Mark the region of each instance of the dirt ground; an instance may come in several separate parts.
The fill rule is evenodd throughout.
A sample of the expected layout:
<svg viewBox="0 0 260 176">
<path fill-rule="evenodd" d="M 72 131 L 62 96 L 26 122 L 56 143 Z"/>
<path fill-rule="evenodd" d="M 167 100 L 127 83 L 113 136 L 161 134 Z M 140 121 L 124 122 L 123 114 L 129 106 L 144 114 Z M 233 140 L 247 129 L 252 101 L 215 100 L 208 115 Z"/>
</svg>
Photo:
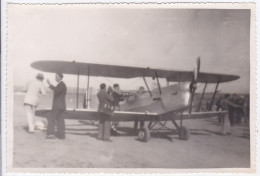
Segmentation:
<svg viewBox="0 0 260 176">
<path fill-rule="evenodd" d="M 178 139 L 178 135 L 170 131 L 164 132 L 153 132 L 150 140 L 146 143 L 138 141 L 135 133 L 132 128 L 134 122 L 121 122 L 119 129 L 123 135 L 111 137 L 112 142 L 105 142 L 97 140 L 97 123 L 89 126 L 88 121 L 66 120 L 66 140 L 53 139 L 55 140 L 45 139 L 45 131 L 29 134 L 26 130 L 27 123 L 24 109 L 22 104 L 23 100 L 23 95 L 15 95 L 14 116 L 14 137 L 13 166 L 16 168 L 55 168 L 63 168 L 67 167 L 74 168 L 246 168 L 250 167 L 250 148 L 249 127 L 246 125 L 237 125 L 232 128 L 232 134 L 228 136 L 220 136 L 221 127 L 216 118 L 206 119 L 188 120 L 184 121 L 184 125 L 190 129 L 191 135 L 189 141 L 183 141 Z M 42 107 L 48 106 L 51 100 L 44 99 Z M 169 128 L 173 125 L 169 123 Z"/>
</svg>

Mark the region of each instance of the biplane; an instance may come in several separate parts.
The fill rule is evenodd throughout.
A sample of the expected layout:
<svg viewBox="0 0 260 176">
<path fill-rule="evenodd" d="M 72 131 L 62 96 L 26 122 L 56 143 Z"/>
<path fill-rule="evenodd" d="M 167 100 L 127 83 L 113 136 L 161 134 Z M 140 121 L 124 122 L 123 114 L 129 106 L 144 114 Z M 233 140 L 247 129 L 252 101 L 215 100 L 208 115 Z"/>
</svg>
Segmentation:
<svg viewBox="0 0 260 176">
<path fill-rule="evenodd" d="M 235 80 L 240 76 L 234 75 L 208 73 L 200 72 L 200 58 L 197 58 L 194 71 L 182 71 L 159 69 L 124 66 L 100 64 L 63 61 L 38 61 L 31 64 L 32 67 L 41 71 L 55 73 L 60 72 L 77 76 L 77 102 L 76 109 L 67 109 L 63 115 L 65 119 L 90 120 L 99 120 L 97 109 L 83 108 L 78 108 L 79 84 L 79 76 L 87 76 L 87 87 L 86 94 L 87 99 L 86 103 L 89 108 L 89 88 L 90 76 L 97 77 L 103 77 L 122 78 L 126 79 L 140 77 L 142 77 L 147 90 L 142 92 L 129 99 L 127 98 L 120 106 L 120 111 L 115 111 L 111 119 L 114 121 L 135 121 L 134 129 L 138 130 L 138 138 L 142 141 L 149 141 L 151 130 L 155 130 L 155 126 L 162 128 L 169 129 L 166 125 L 167 121 L 171 122 L 176 129 L 170 129 L 176 131 L 180 139 L 184 140 L 188 140 L 189 136 L 189 131 L 183 124 L 183 120 L 190 119 L 217 117 L 222 117 L 227 113 L 226 111 L 216 112 L 211 111 L 207 112 L 196 112 L 192 111 L 193 105 L 192 105 L 196 88 L 197 88 L 197 83 L 205 83 L 199 104 L 201 104 L 205 90 L 208 84 L 217 84 L 210 103 L 213 104 L 214 100 L 219 84 Z M 47 117 L 50 115 L 50 109 L 42 109 L 36 111 L 36 116 Z M 147 78 L 153 78 L 156 82 L 158 87 L 151 90 L 147 82 Z M 167 83 L 177 83 L 175 84 L 167 84 L 167 86 L 161 86 L 160 81 L 161 78 L 166 79 Z M 140 122 L 140 127 L 138 127 L 136 122 Z M 149 121 L 148 125 L 144 123 Z M 179 119 L 179 123 L 175 122 Z"/>
</svg>

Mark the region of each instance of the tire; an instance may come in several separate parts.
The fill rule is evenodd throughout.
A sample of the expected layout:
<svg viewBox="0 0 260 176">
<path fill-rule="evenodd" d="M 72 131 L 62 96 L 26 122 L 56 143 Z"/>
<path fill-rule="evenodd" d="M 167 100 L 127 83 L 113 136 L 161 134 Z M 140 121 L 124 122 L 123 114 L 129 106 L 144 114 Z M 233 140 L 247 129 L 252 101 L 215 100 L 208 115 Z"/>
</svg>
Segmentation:
<svg viewBox="0 0 260 176">
<path fill-rule="evenodd" d="M 190 138 L 190 134 L 188 129 L 187 128 L 183 126 L 183 128 L 182 126 L 179 130 L 179 138 L 182 140 L 188 140 Z"/>
<path fill-rule="evenodd" d="M 138 133 L 138 138 L 139 140 L 144 142 L 148 142 L 148 141 L 150 138 L 150 131 L 147 127 L 144 127 L 140 128 L 140 129 Z"/>
</svg>

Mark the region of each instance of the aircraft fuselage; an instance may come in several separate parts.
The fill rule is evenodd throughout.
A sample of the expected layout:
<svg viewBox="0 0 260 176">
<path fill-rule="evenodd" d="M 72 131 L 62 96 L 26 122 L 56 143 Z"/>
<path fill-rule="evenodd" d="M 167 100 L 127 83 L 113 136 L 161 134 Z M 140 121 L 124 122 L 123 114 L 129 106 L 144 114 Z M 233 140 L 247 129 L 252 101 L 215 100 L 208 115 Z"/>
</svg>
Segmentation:
<svg viewBox="0 0 260 176">
<path fill-rule="evenodd" d="M 147 112 L 148 112 L 160 114 L 171 111 L 175 111 L 176 110 L 181 109 L 187 106 L 189 102 L 190 94 L 189 87 L 189 83 L 183 83 L 181 84 L 177 84 L 164 87 L 161 87 L 161 94 L 159 89 L 157 88 L 151 91 L 151 95 L 147 91 L 143 93 L 138 93 L 135 95 L 128 97 L 120 106 L 123 111 Z"/>
</svg>

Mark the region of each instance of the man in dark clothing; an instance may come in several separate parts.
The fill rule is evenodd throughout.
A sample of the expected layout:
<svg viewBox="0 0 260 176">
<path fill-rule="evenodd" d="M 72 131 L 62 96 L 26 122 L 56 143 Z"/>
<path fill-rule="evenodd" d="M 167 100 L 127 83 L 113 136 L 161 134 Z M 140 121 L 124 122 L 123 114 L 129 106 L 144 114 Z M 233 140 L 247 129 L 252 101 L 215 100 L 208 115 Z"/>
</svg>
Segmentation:
<svg viewBox="0 0 260 176">
<path fill-rule="evenodd" d="M 223 99 L 221 103 L 221 106 L 223 110 L 228 110 L 228 114 L 224 116 L 223 122 L 222 125 L 222 135 L 230 134 L 231 131 L 230 126 L 231 125 L 230 122 L 230 118 L 227 116 L 231 114 L 230 113 L 229 111 L 231 107 L 234 108 L 239 108 L 240 106 L 230 101 L 229 96 L 230 96 L 229 94 L 225 94 Z"/>
<path fill-rule="evenodd" d="M 250 123 L 249 122 L 249 118 L 250 114 L 249 116 L 250 108 L 249 95 L 247 96 L 245 96 L 243 107 L 244 122 L 246 124 Z"/>
<path fill-rule="evenodd" d="M 112 93 L 113 99 L 114 97 L 113 105 L 115 106 L 115 110 L 120 111 L 120 106 L 119 102 L 122 101 L 123 101 L 123 97 L 124 97 L 123 93 L 120 89 L 119 84 L 114 84 L 113 87 L 114 88 Z M 119 122 L 117 121 L 112 121 L 111 134 L 114 135 L 118 135 L 119 133 L 116 128 L 119 124 Z"/>
<path fill-rule="evenodd" d="M 63 78 L 63 74 L 61 73 L 56 73 L 55 78 L 55 79 L 58 83 L 56 87 L 51 84 L 49 80 L 47 80 L 48 85 L 49 83 L 49 88 L 54 91 L 52 109 L 52 114 L 48 119 L 47 134 L 46 138 L 50 139 L 54 139 L 55 137 L 55 126 L 57 126 L 57 130 L 56 137 L 61 139 L 65 139 L 65 122 L 63 117 L 62 116 L 62 112 L 63 114 L 66 109 L 66 102 L 65 97 L 67 92 L 67 88 L 65 84 L 62 80 Z"/>
<path fill-rule="evenodd" d="M 240 124 L 243 116 L 243 108 L 240 108 L 243 107 L 244 102 L 243 98 L 242 98 L 239 96 L 238 95 L 235 101 L 235 103 L 241 106 L 241 107 L 237 108 L 235 108 L 236 114 L 236 123 L 239 124 Z"/>
<path fill-rule="evenodd" d="M 235 125 L 236 123 L 240 123 L 242 112 L 242 102 L 239 101 L 241 101 L 240 97 L 236 94 L 233 94 L 231 98 L 229 100 L 233 103 L 241 106 L 237 107 L 229 107 L 230 115 L 231 126 Z"/>
<path fill-rule="evenodd" d="M 118 111 L 119 109 L 120 111 L 120 106 L 119 102 L 124 100 L 123 99 L 124 96 L 121 90 L 120 89 L 119 84 L 114 84 L 113 88 L 114 86 L 114 89 L 112 95 L 114 99 L 114 105 Z"/>
<path fill-rule="evenodd" d="M 234 109 L 236 109 L 232 106 L 228 106 L 227 110 L 228 108 L 229 118 L 231 126 L 234 126 L 235 121 L 234 114 L 235 116 Z M 235 95 L 234 94 L 229 97 L 231 98 L 228 98 L 229 101 L 233 103 L 236 103 L 234 102 L 235 98 Z"/>
<path fill-rule="evenodd" d="M 113 102 L 114 100 L 112 96 L 106 91 L 106 84 L 102 83 L 100 86 L 100 90 L 97 95 L 98 97 L 99 103 L 98 110 L 100 118 L 99 127 L 98 139 L 104 140 L 106 141 L 110 141 L 110 126 L 111 124 L 110 115 L 103 112 L 105 107 L 112 106 L 113 106 Z"/>
</svg>

